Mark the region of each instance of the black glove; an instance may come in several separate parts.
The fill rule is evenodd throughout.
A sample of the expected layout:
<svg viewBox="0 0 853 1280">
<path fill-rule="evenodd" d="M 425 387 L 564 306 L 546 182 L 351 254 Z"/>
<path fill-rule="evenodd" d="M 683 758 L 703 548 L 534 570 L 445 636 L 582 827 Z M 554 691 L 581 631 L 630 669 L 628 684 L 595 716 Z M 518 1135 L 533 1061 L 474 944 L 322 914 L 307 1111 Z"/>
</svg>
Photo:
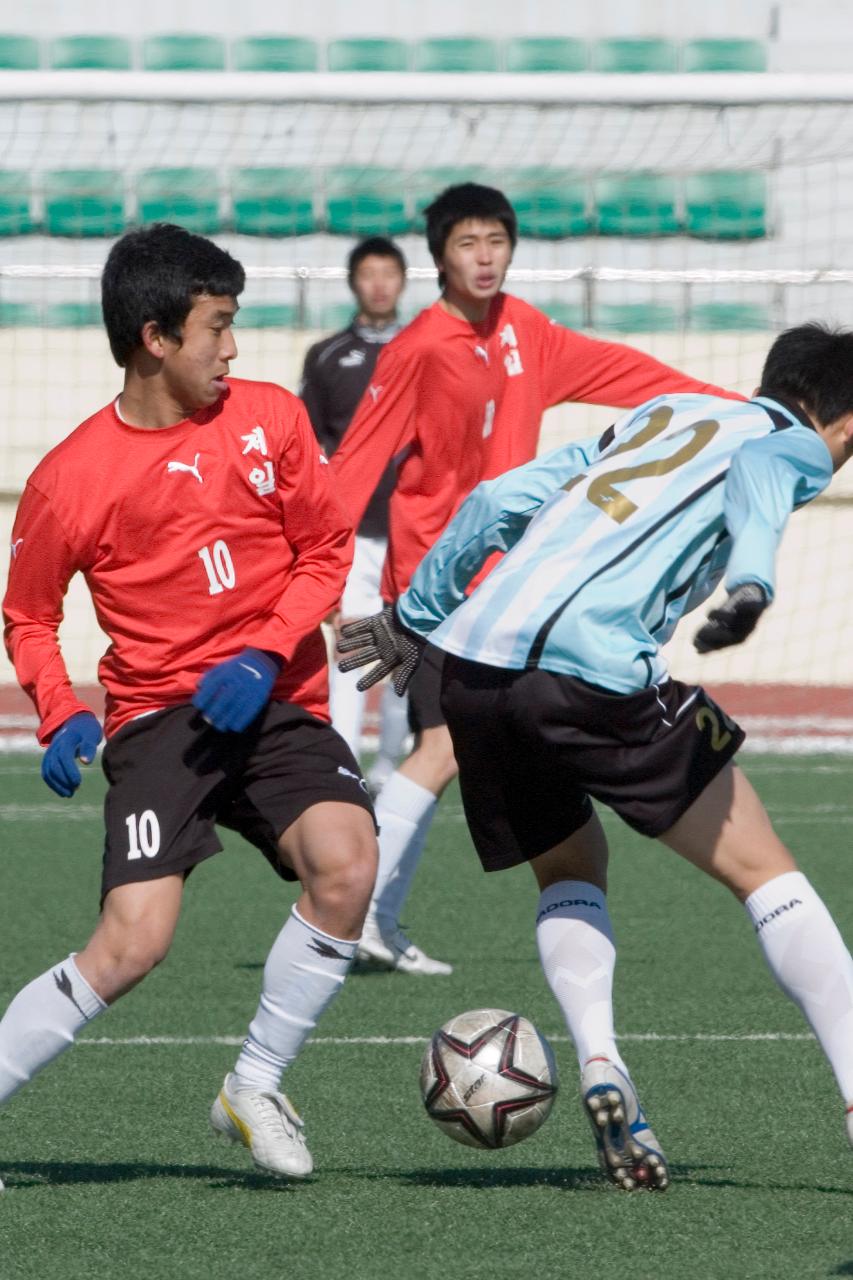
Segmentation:
<svg viewBox="0 0 853 1280">
<path fill-rule="evenodd" d="M 710 652 L 741 643 L 751 634 L 760 616 L 770 603 L 767 594 L 762 586 L 756 583 L 744 583 L 733 590 L 724 604 L 718 608 L 710 611 L 707 620 L 694 637 L 694 646 L 699 653 Z"/>
<path fill-rule="evenodd" d="M 353 655 L 338 662 L 338 668 L 343 674 L 376 661 L 376 665 L 357 682 L 357 690 L 364 692 L 393 671 L 393 686 L 398 696 L 403 696 L 426 645 L 426 641 L 403 626 L 398 617 L 393 606 L 389 604 L 380 613 L 355 621 L 343 624 L 337 649 L 341 652 Z"/>
</svg>

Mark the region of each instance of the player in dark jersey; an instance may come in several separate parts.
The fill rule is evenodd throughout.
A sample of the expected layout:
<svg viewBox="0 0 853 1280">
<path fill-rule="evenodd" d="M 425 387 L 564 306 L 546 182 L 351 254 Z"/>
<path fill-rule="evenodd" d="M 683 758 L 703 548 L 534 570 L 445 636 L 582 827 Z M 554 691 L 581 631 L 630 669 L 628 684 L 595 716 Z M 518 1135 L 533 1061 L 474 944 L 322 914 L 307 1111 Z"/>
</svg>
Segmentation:
<svg viewBox="0 0 853 1280">
<path fill-rule="evenodd" d="M 517 238 L 516 216 L 502 192 L 471 183 L 449 188 L 426 210 L 428 247 L 438 268 L 442 295 L 382 351 L 369 389 L 331 466 L 338 494 L 355 523 L 390 458 L 401 457 L 396 487 L 391 499 L 388 551 L 382 585 L 383 599 L 391 603 L 407 589 L 412 573 L 476 484 L 530 460 L 536 454 L 542 415 L 547 407 L 567 400 L 632 408 L 659 393 L 731 394 L 687 376 L 626 345 L 595 340 L 562 327 L 524 301 L 501 291 Z M 430 649 L 409 690 L 410 716 L 415 734 L 415 750 L 389 779 L 376 801 L 380 833 L 380 864 L 376 887 L 359 954 L 383 966 L 414 973 L 448 973 L 451 967 L 426 955 L 399 930 L 398 922 L 440 795 L 457 772 L 451 742 L 439 703 L 440 657 Z"/>
<path fill-rule="evenodd" d="M 301 880 L 303 891 L 265 961 L 262 996 L 233 1073 L 228 1075 L 210 1114 L 215 1129 L 249 1147 L 257 1166 L 281 1175 L 304 1177 L 312 1167 L 301 1120 L 280 1088 L 280 1078 L 345 980 L 375 876 L 376 842 L 371 806 L 352 753 L 328 723 L 326 654 L 319 624 L 339 598 L 351 559 L 352 529 L 332 494 L 328 472 L 300 400 L 277 386 L 228 378 L 236 348 L 231 329 L 245 277 L 241 265 L 211 242 L 164 223 L 124 236 L 110 251 L 102 281 L 104 316 L 113 356 L 126 373 L 120 396 L 73 432 L 37 466 L 20 501 L 5 609 L 7 651 L 39 714 L 43 779 L 59 795 L 70 797 L 81 781 L 77 760 L 91 763 L 101 736 L 100 722 L 72 691 L 56 637 L 66 588 L 75 572 L 84 573 L 100 624 L 112 640 L 98 671 L 106 690 L 106 833 L 100 918 L 89 943 L 36 978 L 13 999 L 0 1023 L 0 1103 L 5 1101 L 72 1043 L 76 1035 L 166 956 L 177 922 L 185 878 L 198 863 L 220 850 L 215 823 L 235 829 L 257 846 L 283 878 Z"/>
<path fill-rule="evenodd" d="M 370 381 L 381 349 L 402 329 L 397 307 L 406 281 L 406 259 L 397 245 L 386 237 L 374 236 L 358 242 L 347 259 L 348 281 L 358 308 L 349 326 L 312 346 L 307 352 L 298 394 L 303 399 L 318 439 L 328 458 L 335 452 Z M 341 603 L 338 624 L 372 614 L 381 608 L 380 579 L 387 549 L 389 499 L 394 486 L 396 470 L 393 461 L 387 467 L 365 509 L 356 534 L 353 563 Z M 368 787 L 375 793 L 388 778 L 401 755 L 408 730 L 406 700 L 398 698 L 389 684 L 382 692 L 378 755 L 367 774 Z M 358 757 L 361 738 L 365 697 L 357 688 L 357 674 L 341 673 L 334 664 L 330 672 L 330 708 L 333 725 Z"/>
</svg>

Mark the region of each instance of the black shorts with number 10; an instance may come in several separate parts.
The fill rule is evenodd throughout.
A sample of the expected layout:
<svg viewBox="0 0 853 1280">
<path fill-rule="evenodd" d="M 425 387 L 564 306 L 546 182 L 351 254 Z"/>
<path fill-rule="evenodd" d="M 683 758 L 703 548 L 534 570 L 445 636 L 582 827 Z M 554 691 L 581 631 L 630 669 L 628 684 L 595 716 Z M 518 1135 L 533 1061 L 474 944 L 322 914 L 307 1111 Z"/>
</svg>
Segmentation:
<svg viewBox="0 0 853 1280">
<path fill-rule="evenodd" d="M 518 671 L 499 669 L 445 654 L 441 703 L 453 741 L 466 817 L 477 852 L 486 870 L 507 868 L 547 852 L 585 824 L 592 815 L 590 796 L 606 804 L 638 832 L 651 837 L 661 835 L 679 819 L 742 745 L 745 734 L 701 688 L 672 681 L 631 694 L 616 694 L 574 678 L 542 670 Z"/>
<path fill-rule="evenodd" d="M 221 733 L 208 726 L 194 708 L 185 704 L 138 718 L 123 727 L 109 740 L 103 754 L 103 768 L 110 786 L 105 799 L 106 835 L 101 900 L 116 886 L 180 874 L 186 876 L 197 863 L 222 850 L 215 828 L 216 824 L 235 830 L 260 850 L 283 879 L 294 880 L 297 876 L 279 860 L 276 840 L 309 807 L 323 801 L 350 803 L 374 814 L 359 767 L 346 743 L 332 727 L 293 703 L 273 702 L 245 733 Z"/>
</svg>

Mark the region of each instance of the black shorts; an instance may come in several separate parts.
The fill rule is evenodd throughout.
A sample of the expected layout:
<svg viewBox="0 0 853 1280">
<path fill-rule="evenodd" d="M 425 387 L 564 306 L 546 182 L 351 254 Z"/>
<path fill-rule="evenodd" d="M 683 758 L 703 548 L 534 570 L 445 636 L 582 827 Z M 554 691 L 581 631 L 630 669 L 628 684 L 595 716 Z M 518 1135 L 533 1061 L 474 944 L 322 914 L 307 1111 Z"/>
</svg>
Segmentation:
<svg viewBox="0 0 853 1280">
<path fill-rule="evenodd" d="M 428 643 L 422 657 L 408 687 L 408 710 L 409 726 L 412 733 L 416 735 L 427 729 L 444 725 L 446 721 L 441 705 L 442 674 L 445 657 L 444 651 Z"/>
<path fill-rule="evenodd" d="M 106 833 L 101 901 L 114 886 L 187 873 L 198 863 L 222 849 L 214 824 L 232 828 L 257 847 L 285 880 L 298 878 L 278 859 L 277 838 L 309 807 L 323 801 L 352 803 L 374 814 L 359 768 L 343 738 L 327 724 L 296 705 L 275 701 L 244 734 L 221 733 L 208 726 L 192 706 L 182 705 L 139 718 L 124 726 L 109 740 L 103 754 L 103 768 L 110 785 L 105 800 Z"/>
<path fill-rule="evenodd" d="M 542 670 L 510 671 L 471 662 L 448 654 L 445 658 L 442 702 L 460 770 L 462 796 L 471 836 L 486 871 L 517 865 L 548 851 L 581 827 L 592 814 L 590 796 L 608 805 L 634 829 L 649 837 L 660 835 L 678 820 L 741 746 L 745 735 L 701 688 L 670 680 L 661 686 L 626 695 L 612 693 L 579 680 Z"/>
</svg>

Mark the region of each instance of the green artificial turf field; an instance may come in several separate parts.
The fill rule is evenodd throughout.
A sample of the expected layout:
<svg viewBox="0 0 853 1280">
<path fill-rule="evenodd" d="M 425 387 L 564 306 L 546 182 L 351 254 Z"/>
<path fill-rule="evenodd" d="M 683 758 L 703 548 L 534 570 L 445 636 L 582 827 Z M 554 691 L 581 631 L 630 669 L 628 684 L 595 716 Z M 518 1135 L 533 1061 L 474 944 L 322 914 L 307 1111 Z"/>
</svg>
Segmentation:
<svg viewBox="0 0 853 1280">
<path fill-rule="evenodd" d="M 289 1187 L 253 1170 L 245 1152 L 209 1137 L 206 1114 L 255 1007 L 264 957 L 294 894 L 237 838 L 189 880 L 179 937 L 165 965 L 91 1028 L 83 1041 L 0 1112 L 0 1280 L 75 1280 L 79 1277 L 336 1280 L 595 1277 L 667 1280 L 782 1280 L 853 1275 L 853 1166 L 833 1077 L 795 1009 L 774 989 L 741 909 L 710 881 L 605 815 L 612 842 L 611 907 L 620 948 L 616 1003 L 624 1050 L 649 1115 L 671 1161 L 673 1184 L 665 1195 L 621 1193 L 599 1180 L 587 1124 L 579 1109 L 575 1058 L 536 957 L 533 927 L 535 892 L 527 869 L 483 877 L 469 843 L 455 789 L 442 802 L 407 918 L 417 942 L 457 966 L 450 979 L 355 974 L 287 1079 L 287 1089 L 305 1118 L 317 1172 L 309 1182 Z M 31 756 L 0 760 L 0 939 L 0 1008 L 27 980 L 84 942 L 94 920 L 99 879 L 102 779 L 93 769 L 73 802 L 52 799 Z M 551 1119 L 532 1140 L 503 1152 L 481 1153 L 456 1145 L 431 1124 L 418 1101 L 418 1068 L 425 1038 L 450 1015 L 485 1004 L 524 1012 L 553 1040 L 563 1086 Z M 848 938 L 853 937 L 850 768 L 842 759 L 752 757 L 744 765 Z"/>
</svg>

